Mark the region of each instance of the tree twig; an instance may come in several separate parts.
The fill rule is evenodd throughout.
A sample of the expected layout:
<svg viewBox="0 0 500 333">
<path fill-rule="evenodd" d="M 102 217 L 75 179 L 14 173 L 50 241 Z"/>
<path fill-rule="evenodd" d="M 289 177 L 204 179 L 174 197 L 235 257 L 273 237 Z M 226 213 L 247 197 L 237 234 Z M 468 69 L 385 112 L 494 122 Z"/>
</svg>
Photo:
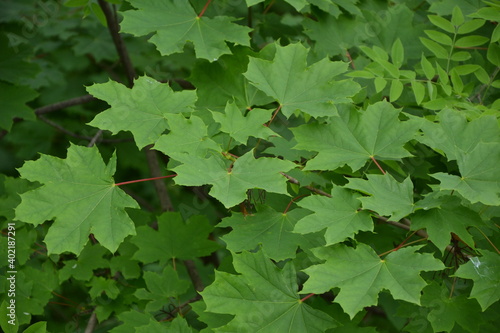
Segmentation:
<svg viewBox="0 0 500 333">
<path fill-rule="evenodd" d="M 84 333 L 92 333 L 94 330 L 97 323 L 97 319 L 95 311 L 93 311 L 91 315 L 85 330 Z"/>
<path fill-rule="evenodd" d="M 129 83 L 129 87 L 133 87 L 134 80 L 136 77 L 136 73 L 134 67 L 133 67 L 127 50 L 122 38 L 119 33 L 120 28 L 114 12 L 106 1 L 102 0 L 98 0 L 99 5 L 104 13 L 110 33 L 121 62 L 124 67 L 127 79 Z"/>
<path fill-rule="evenodd" d="M 90 94 L 82 96 L 63 101 L 52 104 L 39 108 L 35 110 L 35 114 L 38 116 L 48 113 L 56 111 L 72 106 L 86 103 L 97 99 Z"/>
</svg>

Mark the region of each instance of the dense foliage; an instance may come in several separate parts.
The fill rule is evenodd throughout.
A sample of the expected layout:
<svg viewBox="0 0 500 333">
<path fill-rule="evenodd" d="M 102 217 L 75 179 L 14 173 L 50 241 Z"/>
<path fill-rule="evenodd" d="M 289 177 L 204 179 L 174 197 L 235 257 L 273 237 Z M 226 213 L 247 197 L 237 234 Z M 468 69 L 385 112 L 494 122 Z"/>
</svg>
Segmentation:
<svg viewBox="0 0 500 333">
<path fill-rule="evenodd" d="M 7 332 L 498 332 L 500 310 L 500 78 L 500 1 L 459 0 L 389 1 L 347 0 L 5 0 L 0 3 L 0 246 L 1 293 L 0 327 Z"/>
</svg>

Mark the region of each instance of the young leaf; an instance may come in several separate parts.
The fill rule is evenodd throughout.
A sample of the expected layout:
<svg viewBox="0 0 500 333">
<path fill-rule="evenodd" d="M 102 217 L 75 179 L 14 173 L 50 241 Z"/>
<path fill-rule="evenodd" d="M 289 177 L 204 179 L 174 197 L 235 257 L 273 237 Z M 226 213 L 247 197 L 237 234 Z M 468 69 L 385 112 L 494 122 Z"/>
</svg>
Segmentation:
<svg viewBox="0 0 500 333">
<path fill-rule="evenodd" d="M 243 250 L 252 250 L 261 245 L 262 251 L 270 258 L 276 261 L 279 261 L 295 257 L 298 245 L 304 242 L 303 236 L 292 232 L 297 221 L 306 215 L 307 211 L 300 209 L 295 209 L 286 213 L 278 212 L 269 206 L 259 205 L 256 214 L 246 215 L 233 212 L 231 216 L 224 219 L 216 226 L 221 227 L 231 227 L 232 231 L 221 238 L 226 242 L 228 250 L 235 252 L 240 252 Z"/>
<path fill-rule="evenodd" d="M 420 40 L 424 46 L 432 52 L 437 58 L 442 59 L 447 59 L 448 57 L 448 53 L 444 47 L 433 41 L 429 39 L 420 36 Z"/>
<path fill-rule="evenodd" d="M 465 20 L 462 12 L 459 6 L 455 6 L 452 12 L 452 14 L 451 23 L 456 27 L 457 27 L 463 24 Z"/>
<path fill-rule="evenodd" d="M 453 43 L 451 38 L 447 35 L 443 33 L 437 31 L 431 30 L 425 30 L 424 32 L 426 33 L 428 37 L 437 42 L 444 45 L 451 46 Z"/>
<path fill-rule="evenodd" d="M 481 19 L 475 19 L 468 21 L 461 25 L 458 29 L 457 33 L 460 34 L 465 34 L 470 33 L 478 29 L 484 25 L 486 21 Z"/>
<path fill-rule="evenodd" d="M 420 305 L 420 292 L 426 283 L 420 276 L 420 271 L 432 271 L 441 270 L 445 268 L 442 262 L 436 259 L 430 254 L 414 253 L 421 247 L 404 247 L 387 255 L 386 259 L 382 259 L 367 245 L 360 243 L 355 249 L 341 244 L 328 247 L 313 249 L 314 256 L 327 261 L 322 264 L 314 265 L 304 270 L 310 277 L 304 285 L 303 293 L 321 293 L 340 287 L 340 291 L 335 298 L 335 302 L 340 304 L 346 313 L 352 318 L 365 307 L 377 304 L 377 296 L 383 289 L 387 289 L 395 299 L 403 300 Z"/>
<path fill-rule="evenodd" d="M 158 139 L 153 148 L 163 152 L 168 155 L 176 153 L 189 153 L 203 158 L 211 151 L 221 152 L 221 148 L 218 144 L 208 137 L 207 131 L 207 127 L 201 118 L 193 115 L 188 119 L 179 114 L 173 114 L 168 116 L 168 123 L 171 130 L 167 135 L 163 135 Z"/>
<path fill-rule="evenodd" d="M 141 300 L 149 300 L 144 310 L 150 312 L 157 311 L 170 302 L 170 298 L 177 298 L 189 289 L 190 283 L 185 280 L 179 279 L 178 274 L 171 266 L 166 266 L 160 274 L 153 272 L 145 271 L 143 277 L 147 287 L 147 290 L 144 288 L 137 289 L 134 295 Z"/>
<path fill-rule="evenodd" d="M 163 264 L 167 261 L 173 258 L 178 259 L 190 259 L 196 257 L 206 256 L 218 249 L 219 246 L 214 242 L 209 240 L 208 237 L 213 228 L 204 216 L 193 216 L 184 223 L 180 213 L 164 212 L 158 219 L 158 229 L 157 231 L 148 226 L 142 226 L 137 228 L 137 235 L 130 240 L 139 248 L 132 258 L 142 261 L 144 263 L 151 263 L 159 260 Z"/>
<path fill-rule="evenodd" d="M 455 275 L 460 278 L 471 279 L 474 281 L 474 286 L 469 297 L 477 299 L 483 310 L 484 311 L 494 303 L 500 299 L 500 256 L 496 253 L 481 249 L 482 257 L 473 257 L 465 264 L 460 266 Z"/>
<path fill-rule="evenodd" d="M 388 216 L 392 221 L 397 221 L 412 213 L 414 208 L 413 199 L 413 185 L 409 177 L 405 179 L 402 184 L 398 182 L 389 174 L 381 175 L 369 174 L 366 181 L 360 178 L 350 178 L 348 184 L 343 187 L 360 191 L 370 195 L 370 197 L 359 197 L 358 200 L 361 201 L 364 209 L 372 210 L 383 216 Z"/>
<path fill-rule="evenodd" d="M 21 194 L 22 202 L 16 209 L 16 219 L 37 225 L 45 221 L 54 219 L 54 223 L 50 227 L 45 239 L 49 253 L 60 253 L 67 251 L 79 254 L 88 240 L 88 236 L 91 232 L 101 244 L 112 252 L 116 250 L 126 236 L 135 234 L 135 225 L 125 211 L 125 207 L 140 208 L 136 202 L 115 185 L 112 177 L 116 167 L 116 155 L 114 154 L 106 166 L 96 147 L 89 148 L 72 145 L 68 148 L 66 160 L 43 154 L 39 160 L 26 162 L 19 170 L 22 177 L 31 181 L 38 181 L 44 185 L 40 188 Z"/>
<path fill-rule="evenodd" d="M 122 13 L 124 19 L 121 23 L 122 31 L 138 36 L 142 36 L 154 33 L 150 40 L 162 55 L 168 55 L 175 53 L 182 52 L 184 46 L 188 41 L 193 43 L 197 57 L 215 61 L 222 55 L 231 53 L 225 41 L 237 44 L 249 46 L 249 33 L 252 29 L 232 22 L 237 19 L 221 15 L 211 18 L 205 16 L 199 17 L 189 3 L 183 0 L 141 1 L 130 1 L 137 10 L 130 10 Z"/>
<path fill-rule="evenodd" d="M 412 80 L 411 83 L 412 89 L 417 103 L 419 106 L 422 102 L 425 96 L 425 86 L 421 83 L 415 80 Z"/>
<path fill-rule="evenodd" d="M 307 163 L 306 170 L 332 170 L 347 164 L 355 171 L 360 169 L 372 156 L 381 159 L 398 159 L 412 155 L 403 148 L 404 144 L 413 138 L 416 132 L 417 125 L 407 121 L 401 122 L 398 118 L 400 112 L 387 102 L 383 101 L 369 106 L 363 113 L 353 110 L 331 118 L 331 124 L 320 124 L 316 123 L 304 125 L 292 129 L 298 142 L 296 148 L 312 151 L 319 151 L 318 155 Z"/>
<path fill-rule="evenodd" d="M 319 310 L 314 309 L 300 300 L 295 270 L 292 263 L 288 262 L 283 269 L 279 269 L 260 251 L 254 253 L 244 252 L 240 254 L 233 254 L 233 263 L 238 275 L 229 274 L 224 272 L 216 271 L 215 281 L 201 293 L 206 304 L 208 312 L 231 314 L 235 316 L 233 320 L 219 330 L 229 332 L 239 332 L 246 330 L 253 332 L 292 332 L 317 333 L 324 332 L 328 329 L 337 326 L 336 321 L 325 313 Z"/>
<path fill-rule="evenodd" d="M 248 112 L 246 116 L 243 115 L 236 105 L 236 104 L 228 102 L 224 113 L 216 112 L 212 112 L 212 115 L 215 121 L 221 124 L 221 131 L 227 133 L 239 143 L 241 144 L 245 144 L 250 136 L 257 138 L 267 139 L 270 135 L 278 135 L 264 124 L 269 121 L 271 117 L 272 110 L 257 109 L 253 109 Z"/>
<path fill-rule="evenodd" d="M 396 79 L 394 80 L 392 80 L 390 89 L 389 98 L 391 102 L 394 102 L 400 97 L 404 87 L 400 80 Z"/>
<path fill-rule="evenodd" d="M 97 115 L 89 124 L 96 127 L 116 133 L 120 131 L 130 131 L 133 135 L 139 149 L 155 142 L 167 127 L 167 115 L 173 113 L 192 112 L 196 98 L 196 92 L 189 91 L 174 92 L 167 83 L 163 84 L 146 76 L 136 79 L 134 87 L 130 89 L 114 81 L 101 84 L 95 84 L 87 88 L 88 92 L 94 96 L 107 102 L 111 107 Z"/>
<path fill-rule="evenodd" d="M 296 110 L 300 110 L 314 117 L 334 115 L 336 111 L 335 104 L 351 102 L 351 98 L 360 90 L 360 86 L 351 80 L 333 81 L 335 77 L 347 70 L 347 63 L 339 62 L 333 62 L 326 58 L 308 67 L 306 61 L 308 50 L 300 44 L 292 44 L 284 47 L 277 45 L 273 60 L 271 61 L 251 57 L 247 72 L 243 75 L 256 87 L 280 103 L 283 114 L 288 117 Z"/>
<path fill-rule="evenodd" d="M 243 201 L 247 198 L 246 191 L 253 188 L 259 188 L 267 191 L 276 193 L 287 194 L 286 187 L 286 178 L 279 173 L 286 172 L 296 167 L 295 164 L 289 161 L 282 160 L 275 158 L 266 158 L 264 157 L 256 159 L 253 156 L 253 151 L 249 151 L 235 161 L 232 167 L 228 164 L 228 160 L 223 158 L 221 154 L 205 159 L 186 154 L 176 154 L 171 156 L 183 164 L 172 169 L 179 175 L 175 179 L 176 184 L 187 186 L 200 186 L 205 184 L 209 184 L 213 185 L 209 194 L 220 201 L 227 209 Z"/>
<path fill-rule="evenodd" d="M 294 232 L 305 234 L 322 230 L 326 228 L 325 239 L 327 245 L 335 244 L 343 241 L 349 237 L 353 238 L 358 231 L 373 231 L 373 222 L 369 212 L 360 210 L 361 205 L 358 199 L 360 195 L 339 187 L 334 187 L 331 193 L 332 197 L 314 196 L 307 197 L 299 201 L 298 205 L 315 213 L 304 217 L 295 225 Z"/>
<path fill-rule="evenodd" d="M 392 62 L 397 68 L 401 67 L 404 61 L 404 48 L 402 43 L 400 39 L 398 38 L 393 44 L 391 51 L 391 56 Z"/>
<path fill-rule="evenodd" d="M 434 68 L 432 65 L 422 53 L 421 60 L 421 65 L 425 75 L 428 80 L 432 80 L 436 73 Z"/>
</svg>

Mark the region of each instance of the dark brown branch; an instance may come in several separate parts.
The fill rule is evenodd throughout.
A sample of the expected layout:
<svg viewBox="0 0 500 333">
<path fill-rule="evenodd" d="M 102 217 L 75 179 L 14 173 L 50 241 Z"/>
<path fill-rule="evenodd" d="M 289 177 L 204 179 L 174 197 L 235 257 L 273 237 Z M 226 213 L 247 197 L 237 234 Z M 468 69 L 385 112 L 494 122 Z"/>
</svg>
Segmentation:
<svg viewBox="0 0 500 333">
<path fill-rule="evenodd" d="M 153 181 L 159 198 L 162 211 L 173 211 L 174 209 L 167 190 L 164 179 L 157 179 Z M 146 156 L 151 175 L 153 177 L 158 177 L 162 176 L 161 168 L 158 161 L 157 152 L 151 149 L 152 145 L 150 145 L 145 148 Z"/>
<path fill-rule="evenodd" d="M 56 103 L 39 108 L 35 110 L 35 114 L 38 116 L 48 113 L 56 111 L 72 106 L 86 103 L 91 101 L 96 100 L 93 96 L 89 94 L 90 95 L 86 95 L 74 98 Z"/>
<path fill-rule="evenodd" d="M 102 0 L 98 0 L 99 5 L 101 8 L 106 18 L 107 24 L 116 49 L 120 59 L 121 63 L 123 64 L 127 79 L 129 83 L 129 87 L 133 87 L 134 80 L 136 77 L 136 73 L 131 61 L 125 45 L 119 33 L 120 28 L 114 12 L 106 1 Z"/>
<path fill-rule="evenodd" d="M 196 268 L 195 264 L 193 260 L 184 260 L 183 262 L 187 270 L 191 280 L 194 286 L 196 291 L 200 292 L 204 290 L 204 285 L 198 272 Z"/>
</svg>

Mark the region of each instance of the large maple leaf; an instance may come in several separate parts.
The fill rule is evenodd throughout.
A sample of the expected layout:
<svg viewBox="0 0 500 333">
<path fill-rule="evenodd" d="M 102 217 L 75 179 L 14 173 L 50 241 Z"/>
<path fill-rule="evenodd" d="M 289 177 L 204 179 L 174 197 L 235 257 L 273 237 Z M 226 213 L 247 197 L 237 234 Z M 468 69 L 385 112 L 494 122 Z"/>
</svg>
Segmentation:
<svg viewBox="0 0 500 333">
<path fill-rule="evenodd" d="M 235 315 L 234 319 L 226 325 L 217 330 L 221 332 L 239 332 L 243 329 L 252 332 L 315 332 L 319 333 L 336 326 L 335 320 L 323 312 L 315 309 L 300 301 L 295 270 L 292 263 L 288 263 L 280 270 L 260 251 L 256 253 L 244 252 L 240 254 L 233 254 L 234 269 L 241 275 L 235 275 L 220 271 L 216 271 L 216 280 L 201 293 L 207 306 L 207 312 L 230 314 Z"/>
<path fill-rule="evenodd" d="M 289 161 L 282 160 L 275 158 L 267 158 L 263 157 L 256 159 L 253 156 L 253 151 L 250 151 L 240 157 L 233 163 L 226 159 L 220 154 L 214 155 L 207 159 L 202 158 L 186 154 L 172 154 L 173 158 L 181 162 L 182 164 L 173 168 L 177 175 L 175 179 L 176 184 L 187 186 L 199 186 L 207 184 L 213 185 L 209 194 L 223 203 L 225 207 L 229 208 L 241 202 L 247 198 L 246 190 L 254 188 L 259 188 L 267 191 L 276 193 L 287 194 L 286 185 L 286 178 L 279 172 L 286 172 L 294 168 L 295 164 Z"/>
<path fill-rule="evenodd" d="M 138 36 L 142 36 L 154 33 L 150 40 L 155 45 L 162 55 L 168 55 L 174 53 L 182 52 L 183 48 L 188 41 L 193 43 L 197 57 L 215 61 L 222 55 L 231 53 L 226 41 L 237 44 L 249 46 L 249 36 L 250 28 L 233 23 L 237 19 L 224 16 L 218 16 L 214 18 L 209 18 L 205 16 L 199 17 L 191 6 L 188 1 L 180 0 L 143 0 L 139 1 L 130 1 L 132 5 L 138 9 L 123 12 L 124 19 L 121 25 L 123 31 Z"/>
<path fill-rule="evenodd" d="M 427 284 L 419 275 L 421 271 L 431 271 L 440 270 L 445 268 L 443 263 L 429 254 L 420 254 L 414 252 L 421 247 L 406 247 L 390 253 L 385 259 L 381 259 L 368 245 L 358 244 L 356 249 L 339 244 L 328 248 L 318 248 L 313 250 L 314 256 L 327 261 L 322 264 L 312 266 L 304 270 L 310 277 L 304 285 L 303 293 L 322 293 L 338 287 L 340 291 L 334 301 L 339 303 L 347 314 L 353 318 L 362 308 L 377 304 L 378 293 L 385 289 L 389 290 L 394 298 L 420 304 L 420 292 Z"/>
<path fill-rule="evenodd" d="M 44 185 L 36 189 L 22 194 L 20 204 L 16 209 L 16 219 L 37 225 L 49 220 L 54 220 L 45 238 L 49 253 L 60 253 L 67 251 L 79 254 L 88 240 L 89 233 L 93 233 L 95 237 L 104 247 L 114 252 L 126 236 L 135 234 L 135 227 L 133 222 L 125 211 L 125 207 L 139 208 L 138 204 L 114 184 L 113 177 L 116 167 L 116 154 L 112 156 L 106 166 L 96 147 L 89 148 L 71 145 L 68 150 L 66 159 L 45 155 L 35 161 L 28 161 L 19 170 L 22 178 L 39 182 Z"/>
<path fill-rule="evenodd" d="M 306 170 L 331 170 L 347 164 L 355 171 L 359 169 L 372 157 L 379 159 L 398 159 L 412 155 L 402 146 L 414 137 L 418 126 L 416 122 L 410 121 L 402 121 L 398 119 L 400 111 L 396 109 L 389 102 L 383 101 L 369 106 L 365 111 L 361 112 L 354 110 L 342 112 L 337 116 L 331 116 L 329 124 L 322 124 L 316 123 L 303 125 L 293 129 L 298 144 L 295 148 L 319 152 L 317 156 L 307 163 Z"/>
<path fill-rule="evenodd" d="M 115 134 L 121 131 L 130 131 L 133 135 L 139 149 L 155 142 L 167 127 L 167 118 L 169 114 L 174 114 L 193 111 L 197 93 L 193 91 L 174 92 L 167 83 L 161 83 L 144 75 L 135 81 L 134 87 L 130 89 L 119 83 L 112 81 L 101 84 L 95 84 L 87 88 L 88 92 L 97 98 L 106 101 L 111 107 L 97 115 L 89 124 L 98 128 L 110 131 Z"/>
<path fill-rule="evenodd" d="M 335 104 L 352 102 L 350 97 L 354 96 L 361 88 L 358 84 L 350 80 L 334 81 L 335 77 L 347 70 L 347 63 L 339 62 L 333 62 L 326 58 L 308 67 L 307 60 L 308 49 L 300 44 L 293 44 L 283 47 L 273 44 L 269 47 L 275 47 L 275 53 L 272 61 L 251 57 L 247 70 L 244 74 L 253 85 L 280 103 L 283 114 L 288 117 L 297 109 L 316 117 L 334 115 L 336 110 Z"/>
</svg>

